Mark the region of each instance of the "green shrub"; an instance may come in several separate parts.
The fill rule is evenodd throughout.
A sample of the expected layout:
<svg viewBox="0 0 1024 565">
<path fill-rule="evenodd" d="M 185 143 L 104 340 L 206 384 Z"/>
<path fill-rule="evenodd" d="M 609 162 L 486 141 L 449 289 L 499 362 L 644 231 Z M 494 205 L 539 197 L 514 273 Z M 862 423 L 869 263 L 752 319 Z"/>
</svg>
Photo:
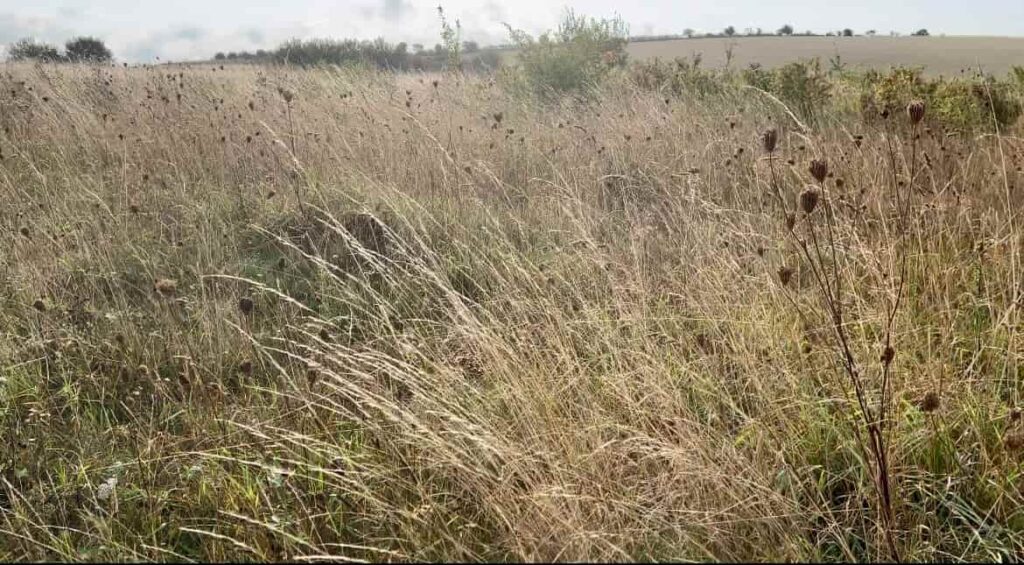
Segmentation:
<svg viewBox="0 0 1024 565">
<path fill-rule="evenodd" d="M 701 68 L 701 58 L 696 54 L 693 58 L 677 57 L 670 63 L 657 59 L 633 63 L 630 67 L 630 76 L 634 83 L 645 89 L 678 96 L 686 94 L 702 98 L 706 97 L 721 96 L 732 83 L 722 74 Z"/>
<path fill-rule="evenodd" d="M 627 58 L 625 48 L 629 31 L 621 18 L 609 20 L 578 16 L 570 10 L 566 14 L 556 33 L 547 32 L 535 39 L 523 31 L 508 27 L 512 42 L 517 50 L 517 66 L 513 69 L 508 69 L 504 76 L 507 86 L 517 91 L 525 90 L 530 94 L 546 97 L 555 97 L 567 93 L 583 94 L 587 89 L 600 83 L 613 68 L 623 66 Z"/>
<path fill-rule="evenodd" d="M 917 99 L 928 100 L 936 85 L 932 82 L 926 81 L 922 76 L 923 69 L 916 67 L 895 67 L 887 73 L 883 73 L 873 70 L 866 72 L 863 79 L 860 106 L 865 119 L 872 120 L 876 119 L 884 113 L 892 113 L 902 111 L 910 101 Z"/>
<path fill-rule="evenodd" d="M 825 73 L 821 67 L 820 60 L 816 58 L 806 61 L 800 61 L 787 64 L 774 71 L 771 83 L 772 87 L 771 92 L 777 96 L 792 110 L 808 120 L 816 119 L 829 101 L 831 94 L 831 86 Z"/>
<path fill-rule="evenodd" d="M 1000 127 L 1012 125 L 1021 114 L 1021 106 L 1013 85 L 1006 81 L 998 81 L 991 77 L 980 79 L 925 79 L 920 68 L 897 67 L 885 74 L 873 71 L 865 73 L 861 97 L 861 110 L 866 119 L 875 119 L 885 111 L 892 113 L 903 112 L 909 102 L 916 99 L 924 100 L 932 109 L 929 113 L 930 118 L 947 127 L 961 130 L 990 129 L 993 125 L 993 118 Z"/>
</svg>

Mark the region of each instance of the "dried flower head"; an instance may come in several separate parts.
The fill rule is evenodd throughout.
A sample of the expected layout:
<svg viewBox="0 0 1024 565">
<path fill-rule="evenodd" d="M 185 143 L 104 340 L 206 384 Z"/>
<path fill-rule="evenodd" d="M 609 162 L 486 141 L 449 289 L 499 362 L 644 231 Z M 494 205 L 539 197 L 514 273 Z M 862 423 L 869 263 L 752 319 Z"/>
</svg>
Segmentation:
<svg viewBox="0 0 1024 565">
<path fill-rule="evenodd" d="M 920 100 L 916 100 L 909 103 L 907 107 L 907 113 L 912 124 L 918 124 L 924 118 L 925 112 L 925 103 Z"/>
<path fill-rule="evenodd" d="M 168 297 L 176 295 L 177 283 L 174 279 L 157 279 L 154 284 L 154 290 L 160 294 Z"/>
<path fill-rule="evenodd" d="M 45 312 L 46 310 L 46 306 L 42 299 L 36 299 L 33 303 L 33 308 L 40 312 Z"/>
<path fill-rule="evenodd" d="M 785 266 L 781 266 L 778 271 L 778 275 L 779 279 L 783 286 L 788 285 L 793 275 L 793 269 Z"/>
<path fill-rule="evenodd" d="M 776 129 L 771 128 L 762 133 L 762 143 L 764 150 L 768 153 L 772 153 L 776 149 L 778 140 L 778 134 Z"/>
<path fill-rule="evenodd" d="M 1019 451 L 1024 448 L 1024 432 L 1018 431 L 1011 431 L 1004 438 L 1004 444 L 1008 451 Z"/>
<path fill-rule="evenodd" d="M 239 367 L 239 371 L 243 374 L 247 376 L 251 375 L 253 371 L 253 365 L 251 360 L 245 359 L 240 363 Z"/>
<path fill-rule="evenodd" d="M 281 96 L 287 104 L 290 104 L 294 97 L 294 94 L 290 91 L 282 87 L 278 87 L 278 91 Z"/>
<path fill-rule="evenodd" d="M 885 365 L 889 365 L 893 360 L 895 355 L 895 351 L 893 347 L 887 346 L 880 357 L 880 361 Z"/>
<path fill-rule="evenodd" d="M 27 238 L 30 234 L 30 229 L 26 226 L 22 226 L 19 231 L 22 236 Z"/>
<path fill-rule="evenodd" d="M 918 404 L 919 409 L 923 412 L 928 413 L 932 412 L 938 409 L 940 405 L 940 397 L 935 391 L 928 391 L 921 399 Z"/>
<path fill-rule="evenodd" d="M 811 175 L 816 179 L 818 183 L 823 183 L 828 174 L 828 168 L 827 163 L 823 160 L 816 159 L 811 161 L 809 168 Z"/>
<path fill-rule="evenodd" d="M 820 192 L 818 188 L 814 186 L 809 186 L 800 193 L 799 202 L 801 210 L 806 214 L 811 214 L 815 209 L 819 201 L 820 196 Z"/>
<path fill-rule="evenodd" d="M 248 315 L 252 313 L 254 309 L 254 304 L 253 300 L 249 297 L 242 297 L 239 301 L 239 308 L 243 315 Z"/>
</svg>

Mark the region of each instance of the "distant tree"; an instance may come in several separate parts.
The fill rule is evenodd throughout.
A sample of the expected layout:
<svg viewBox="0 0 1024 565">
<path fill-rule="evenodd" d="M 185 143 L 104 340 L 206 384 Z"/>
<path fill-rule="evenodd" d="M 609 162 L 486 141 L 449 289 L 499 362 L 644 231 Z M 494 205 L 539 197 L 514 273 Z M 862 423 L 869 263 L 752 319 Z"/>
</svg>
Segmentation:
<svg viewBox="0 0 1024 565">
<path fill-rule="evenodd" d="M 786 24 L 778 29 L 777 32 L 778 35 L 784 35 L 788 36 L 793 34 L 793 28 L 790 24 Z"/>
<path fill-rule="evenodd" d="M 847 37 L 852 37 L 854 34 L 853 30 L 849 28 L 846 28 L 842 30 L 842 36 Z"/>
<path fill-rule="evenodd" d="M 929 36 L 929 33 L 927 29 L 923 28 L 921 28 L 913 33 L 912 35 L 915 36 Z"/>
<path fill-rule="evenodd" d="M 66 59 L 72 62 L 88 62 L 103 63 L 111 61 L 113 57 L 112 53 L 101 40 L 91 37 L 79 37 L 68 41 L 65 45 Z"/>
<path fill-rule="evenodd" d="M 763 30 L 761 27 L 757 27 L 756 30 L 755 34 L 756 36 L 760 36 L 764 35 Z"/>
<path fill-rule="evenodd" d="M 225 53 L 221 52 L 217 52 L 214 57 L 215 60 L 224 60 L 226 57 Z"/>
<path fill-rule="evenodd" d="M 463 42 L 463 51 L 466 53 L 472 53 L 480 50 L 479 44 L 475 41 L 468 40 Z"/>
<path fill-rule="evenodd" d="M 736 31 L 734 27 L 730 25 L 723 30 L 724 35 L 731 37 L 735 35 Z"/>
<path fill-rule="evenodd" d="M 37 43 L 34 39 L 26 38 L 17 41 L 10 45 L 8 49 L 8 56 L 11 61 L 17 61 L 32 60 L 53 62 L 62 60 L 63 59 L 56 47 L 43 43 Z"/>
<path fill-rule="evenodd" d="M 877 34 L 876 30 L 872 29 L 871 30 L 867 30 L 864 34 L 869 37 L 873 37 Z"/>
<path fill-rule="evenodd" d="M 683 31 L 683 35 L 687 37 L 687 38 L 691 38 L 694 36 L 695 32 L 696 31 L 691 28 L 685 28 Z"/>
<path fill-rule="evenodd" d="M 435 55 L 441 55 L 445 53 L 445 50 L 443 46 L 439 43 L 434 45 L 433 51 Z"/>
<path fill-rule="evenodd" d="M 418 43 L 414 43 L 413 45 L 412 43 L 413 52 L 417 54 L 420 54 L 424 52 L 425 48 L 423 44 Z"/>
<path fill-rule="evenodd" d="M 826 37 L 831 37 L 835 36 L 835 33 L 829 31 L 825 33 Z"/>
</svg>

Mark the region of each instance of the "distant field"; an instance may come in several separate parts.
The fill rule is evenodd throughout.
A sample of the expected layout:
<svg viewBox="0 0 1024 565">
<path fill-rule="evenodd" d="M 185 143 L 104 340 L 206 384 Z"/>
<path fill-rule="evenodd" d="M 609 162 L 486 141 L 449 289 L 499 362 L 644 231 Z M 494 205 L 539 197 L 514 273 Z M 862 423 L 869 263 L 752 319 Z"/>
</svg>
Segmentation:
<svg viewBox="0 0 1024 565">
<path fill-rule="evenodd" d="M 991 37 L 786 37 L 764 37 L 708 38 L 682 39 L 631 43 L 628 47 L 630 56 L 639 59 L 659 57 L 668 59 L 702 53 L 704 66 L 719 67 L 726 63 L 726 47 L 733 43 L 733 64 L 742 67 L 756 62 L 768 67 L 776 66 L 802 58 L 820 57 L 823 63 L 838 53 L 843 61 L 852 68 L 884 68 L 895 64 L 924 66 L 929 74 L 953 75 L 982 63 L 985 71 L 998 75 L 1006 74 L 1014 64 L 1024 64 L 1024 38 Z"/>
</svg>

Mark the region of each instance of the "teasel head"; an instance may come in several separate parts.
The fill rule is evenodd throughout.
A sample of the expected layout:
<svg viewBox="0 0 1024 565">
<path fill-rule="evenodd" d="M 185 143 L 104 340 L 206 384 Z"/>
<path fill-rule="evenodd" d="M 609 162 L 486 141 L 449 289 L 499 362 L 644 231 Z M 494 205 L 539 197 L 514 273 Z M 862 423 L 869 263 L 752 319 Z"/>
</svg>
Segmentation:
<svg viewBox="0 0 1024 565">
<path fill-rule="evenodd" d="M 923 120 L 925 113 L 925 103 L 920 100 L 916 100 L 909 103 L 907 107 L 907 113 L 911 123 L 915 125 Z"/>
<path fill-rule="evenodd" d="M 818 183 L 822 183 L 827 178 L 828 172 L 828 164 L 823 160 L 816 159 L 811 161 L 809 168 L 810 173 Z"/>
<path fill-rule="evenodd" d="M 799 204 L 802 211 L 808 215 L 814 211 L 818 204 L 820 197 L 820 190 L 815 186 L 811 185 L 804 189 L 799 196 Z"/>
<path fill-rule="evenodd" d="M 778 134 L 777 129 L 771 128 L 762 133 L 762 145 L 765 151 L 770 154 L 774 152 L 777 146 L 778 138 Z"/>
</svg>

